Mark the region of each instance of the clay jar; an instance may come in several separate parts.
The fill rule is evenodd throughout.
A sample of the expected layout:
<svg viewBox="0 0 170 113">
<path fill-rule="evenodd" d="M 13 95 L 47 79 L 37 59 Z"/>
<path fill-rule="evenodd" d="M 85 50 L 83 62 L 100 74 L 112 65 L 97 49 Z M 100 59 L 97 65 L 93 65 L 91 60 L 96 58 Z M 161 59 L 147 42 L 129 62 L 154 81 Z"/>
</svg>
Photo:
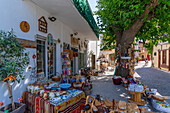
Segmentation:
<svg viewBox="0 0 170 113">
<path fill-rule="evenodd" d="M 55 96 L 54 92 L 52 91 L 50 91 L 49 96 L 50 99 L 54 98 Z"/>
</svg>

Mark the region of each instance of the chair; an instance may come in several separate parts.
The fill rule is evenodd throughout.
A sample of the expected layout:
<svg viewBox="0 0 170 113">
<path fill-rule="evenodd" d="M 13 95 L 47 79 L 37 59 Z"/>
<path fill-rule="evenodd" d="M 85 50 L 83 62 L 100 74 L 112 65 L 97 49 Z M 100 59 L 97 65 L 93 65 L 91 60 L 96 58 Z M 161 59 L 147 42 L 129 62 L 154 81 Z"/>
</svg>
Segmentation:
<svg viewBox="0 0 170 113">
<path fill-rule="evenodd" d="M 93 113 L 93 109 L 95 98 L 91 96 L 87 96 L 85 105 L 85 109 L 80 111 L 82 112 L 80 113 Z"/>
</svg>

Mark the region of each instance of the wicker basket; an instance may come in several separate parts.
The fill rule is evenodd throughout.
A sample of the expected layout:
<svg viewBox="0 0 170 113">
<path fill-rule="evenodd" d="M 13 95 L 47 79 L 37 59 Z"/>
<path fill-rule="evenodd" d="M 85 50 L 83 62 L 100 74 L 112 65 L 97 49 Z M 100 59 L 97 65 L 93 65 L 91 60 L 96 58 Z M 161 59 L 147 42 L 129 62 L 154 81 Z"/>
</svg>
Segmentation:
<svg viewBox="0 0 170 113">
<path fill-rule="evenodd" d="M 54 76 L 52 79 L 52 80 L 56 82 L 58 82 L 62 79 L 59 77 L 55 78 Z"/>
<path fill-rule="evenodd" d="M 83 84 L 81 83 L 78 84 L 74 83 L 73 82 L 73 86 L 76 88 L 81 88 Z"/>
<path fill-rule="evenodd" d="M 94 77 L 95 76 L 98 76 L 98 72 L 93 72 Z"/>
</svg>

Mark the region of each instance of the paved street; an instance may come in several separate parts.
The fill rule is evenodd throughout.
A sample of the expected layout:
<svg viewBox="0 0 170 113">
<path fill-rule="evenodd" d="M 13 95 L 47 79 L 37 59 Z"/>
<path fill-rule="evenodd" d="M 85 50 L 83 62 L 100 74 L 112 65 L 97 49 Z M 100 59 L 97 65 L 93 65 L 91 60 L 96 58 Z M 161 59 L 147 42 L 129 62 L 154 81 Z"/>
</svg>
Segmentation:
<svg viewBox="0 0 170 113">
<path fill-rule="evenodd" d="M 157 89 L 159 93 L 163 96 L 170 96 L 170 73 L 162 71 L 152 68 L 149 66 L 144 66 L 144 62 L 140 62 L 139 66 L 136 67 L 136 71 L 139 76 L 140 79 L 142 83 L 146 84 L 149 88 L 153 88 Z M 168 103 L 170 103 L 170 100 L 167 100 Z"/>
</svg>

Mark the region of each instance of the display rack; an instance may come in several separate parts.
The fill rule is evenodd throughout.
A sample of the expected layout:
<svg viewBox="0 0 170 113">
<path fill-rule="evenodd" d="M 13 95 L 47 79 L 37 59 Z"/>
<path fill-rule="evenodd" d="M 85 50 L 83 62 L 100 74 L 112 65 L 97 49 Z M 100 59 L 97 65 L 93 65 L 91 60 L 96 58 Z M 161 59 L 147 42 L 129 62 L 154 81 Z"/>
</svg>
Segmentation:
<svg viewBox="0 0 170 113">
<path fill-rule="evenodd" d="M 64 49 L 61 55 L 62 57 L 62 76 L 63 74 L 62 78 L 65 79 L 67 79 L 67 83 L 68 81 L 68 75 L 71 75 L 71 66 L 70 53 L 68 49 Z"/>
</svg>

